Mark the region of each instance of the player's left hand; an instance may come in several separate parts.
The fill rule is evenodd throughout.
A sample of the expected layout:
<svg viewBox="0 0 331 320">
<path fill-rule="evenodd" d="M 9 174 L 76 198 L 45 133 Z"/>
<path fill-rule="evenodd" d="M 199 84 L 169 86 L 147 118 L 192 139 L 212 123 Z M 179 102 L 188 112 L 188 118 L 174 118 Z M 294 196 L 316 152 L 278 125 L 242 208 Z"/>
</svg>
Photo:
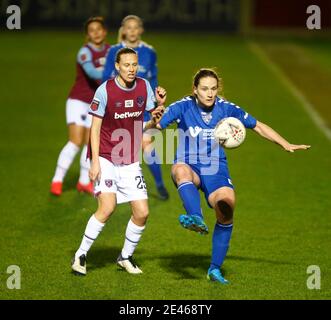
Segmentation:
<svg viewBox="0 0 331 320">
<path fill-rule="evenodd" d="M 161 119 L 165 109 L 163 105 L 158 106 L 152 113 L 151 112 L 153 122 L 156 124 L 156 123 L 160 122 Z"/>
<path fill-rule="evenodd" d="M 167 94 L 165 89 L 159 86 L 155 89 L 155 94 L 158 106 L 164 106 L 166 100 L 166 96 Z"/>
<path fill-rule="evenodd" d="M 287 151 L 292 153 L 297 150 L 306 150 L 310 148 L 312 146 L 308 145 L 300 145 L 288 144 L 282 147 Z"/>
</svg>

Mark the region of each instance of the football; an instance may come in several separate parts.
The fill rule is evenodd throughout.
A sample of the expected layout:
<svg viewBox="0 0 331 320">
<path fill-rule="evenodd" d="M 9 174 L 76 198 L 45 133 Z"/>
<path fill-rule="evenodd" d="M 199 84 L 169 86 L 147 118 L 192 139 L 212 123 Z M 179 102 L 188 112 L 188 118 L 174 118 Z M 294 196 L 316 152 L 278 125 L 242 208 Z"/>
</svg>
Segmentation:
<svg viewBox="0 0 331 320">
<path fill-rule="evenodd" d="M 228 117 L 223 119 L 215 126 L 214 135 L 215 138 L 222 147 L 229 149 L 237 148 L 244 142 L 246 135 L 246 130 L 243 124 L 239 119 L 232 117 Z"/>
</svg>

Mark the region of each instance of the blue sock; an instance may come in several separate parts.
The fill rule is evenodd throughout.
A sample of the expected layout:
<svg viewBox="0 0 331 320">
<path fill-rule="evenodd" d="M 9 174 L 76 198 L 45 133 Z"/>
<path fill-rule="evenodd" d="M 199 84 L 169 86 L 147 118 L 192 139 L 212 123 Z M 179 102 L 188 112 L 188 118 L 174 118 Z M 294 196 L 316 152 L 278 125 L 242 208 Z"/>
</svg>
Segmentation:
<svg viewBox="0 0 331 320">
<path fill-rule="evenodd" d="M 212 244 L 212 258 L 210 268 L 211 270 L 216 268 L 219 269 L 223 263 L 227 253 L 229 246 L 229 244 L 231 237 L 233 226 L 233 224 L 223 225 L 225 224 L 220 224 L 216 223 L 213 235 Z"/>
<path fill-rule="evenodd" d="M 144 156 L 147 164 L 153 176 L 157 187 L 161 187 L 165 185 L 164 184 L 162 177 L 162 173 L 160 164 L 160 160 L 154 148 L 153 151 L 144 153 Z"/>
<path fill-rule="evenodd" d="M 183 205 L 188 215 L 197 215 L 201 217 L 202 218 L 201 206 L 200 201 L 200 195 L 198 190 L 195 185 L 191 182 L 185 182 L 178 186 L 178 191 L 180 196 L 183 203 Z"/>
</svg>

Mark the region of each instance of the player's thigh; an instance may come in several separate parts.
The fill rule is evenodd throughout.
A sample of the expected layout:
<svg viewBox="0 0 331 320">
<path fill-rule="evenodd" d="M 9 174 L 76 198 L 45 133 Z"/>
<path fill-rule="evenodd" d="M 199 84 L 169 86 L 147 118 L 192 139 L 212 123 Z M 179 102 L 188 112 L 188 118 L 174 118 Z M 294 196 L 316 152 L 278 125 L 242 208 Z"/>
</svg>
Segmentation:
<svg viewBox="0 0 331 320">
<path fill-rule="evenodd" d="M 83 101 L 82 101 L 75 99 L 71 99 L 69 98 L 66 103 L 66 117 L 67 125 L 74 124 L 77 126 L 82 127 L 90 127 L 91 125 L 91 115 L 88 114 L 89 104 Z"/>
<path fill-rule="evenodd" d="M 200 184 L 200 179 L 199 177 L 190 166 L 184 163 L 177 163 L 172 166 L 171 171 L 172 177 L 177 186 L 181 184 L 181 183 L 188 182 L 188 181 L 192 182 L 197 186 L 201 185 Z"/>
<path fill-rule="evenodd" d="M 88 145 L 87 144 L 89 143 L 90 133 L 90 128 L 86 128 L 85 126 L 84 135 L 84 144 Z"/>
<path fill-rule="evenodd" d="M 131 164 L 117 167 L 119 173 L 119 177 L 117 185 L 117 202 L 118 204 L 130 202 L 138 200 L 146 200 L 148 197 L 147 191 L 147 187 L 145 181 L 142 170 L 140 166 L 139 161 Z"/>
<path fill-rule="evenodd" d="M 112 193 L 116 194 L 118 190 L 118 170 L 114 164 L 110 161 L 109 160 L 99 156 L 99 161 L 101 174 L 100 175 L 100 180 L 94 184 L 94 193 L 95 197 L 97 197 L 101 194 L 106 193 L 104 194 Z"/>
<path fill-rule="evenodd" d="M 110 216 L 113 212 L 116 206 L 117 202 L 117 191 L 116 170 L 115 166 L 108 160 L 102 157 L 99 157 L 100 168 L 101 172 L 100 180 L 94 184 L 94 194 L 96 198 L 97 196 L 98 202 L 98 209 L 96 213 L 96 217 L 97 217 L 99 221 L 103 222 L 107 221 Z"/>
<path fill-rule="evenodd" d="M 84 140 L 85 130 L 86 130 L 84 126 L 79 126 L 75 124 L 69 124 L 68 127 L 69 140 L 78 146 L 80 146 L 82 145 Z"/>
<path fill-rule="evenodd" d="M 86 117 L 83 123 L 83 126 L 87 129 L 89 130 L 91 128 L 92 124 L 93 117 L 92 115 L 88 113 L 88 109 L 89 109 L 88 105 L 85 105 L 86 111 Z"/>
<path fill-rule="evenodd" d="M 152 142 L 152 136 L 148 134 L 144 133 L 143 135 L 142 142 L 142 147 L 144 151 L 144 152 L 148 152 L 152 151 L 153 147 Z"/>
<path fill-rule="evenodd" d="M 139 226 L 144 226 L 146 221 L 148 217 L 149 212 L 148 203 L 147 199 L 144 199 L 140 200 L 130 201 L 132 212 L 132 219 L 135 224 Z"/>
<path fill-rule="evenodd" d="M 96 218 L 103 223 L 106 222 L 114 211 L 116 207 L 116 193 L 112 193 L 111 192 L 107 193 L 102 193 L 98 195 L 98 208 L 95 214 Z"/>
</svg>

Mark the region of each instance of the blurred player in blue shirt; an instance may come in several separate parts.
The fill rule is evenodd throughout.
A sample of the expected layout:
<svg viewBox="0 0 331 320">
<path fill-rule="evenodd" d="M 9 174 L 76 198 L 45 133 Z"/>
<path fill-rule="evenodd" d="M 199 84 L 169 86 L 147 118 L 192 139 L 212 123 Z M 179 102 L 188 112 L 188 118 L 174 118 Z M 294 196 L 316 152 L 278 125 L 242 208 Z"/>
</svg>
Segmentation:
<svg viewBox="0 0 331 320">
<path fill-rule="evenodd" d="M 252 129 L 263 137 L 283 147 L 286 151 L 293 152 L 300 149 L 307 149 L 311 146 L 291 144 L 282 137 L 270 127 L 257 120 L 239 107 L 217 96 L 220 86 L 220 80 L 216 72 L 211 69 L 200 69 L 194 78 L 193 89 L 193 95 L 171 104 L 166 110 L 160 122 L 156 123 L 152 120 L 147 123 L 145 129 L 153 128 L 164 129 L 173 122 L 177 122 L 179 133 L 179 143 L 172 171 L 172 178 L 178 189 L 186 214 L 180 215 L 179 220 L 184 228 L 204 234 L 208 234 L 208 228 L 203 219 L 198 189 L 202 190 L 209 206 L 215 210 L 217 220 L 213 231 L 211 263 L 207 275 L 207 279 L 225 284 L 229 283 L 220 271 L 228 249 L 233 227 L 233 216 L 235 205 L 235 194 L 228 168 L 226 155 L 223 149 L 213 136 L 214 128 L 219 121 L 228 117 L 234 117 L 240 120 L 246 128 Z"/>
<path fill-rule="evenodd" d="M 149 81 L 153 90 L 158 86 L 157 71 L 157 60 L 156 53 L 153 47 L 140 40 L 143 32 L 143 23 L 141 19 L 134 15 L 128 15 L 122 21 L 122 25 L 119 31 L 119 35 L 118 44 L 111 47 L 107 59 L 103 75 L 103 81 L 105 81 L 116 76 L 115 61 L 116 54 L 118 50 L 124 47 L 129 47 L 134 49 L 138 54 L 139 63 L 137 76 L 145 79 Z M 151 145 L 151 137 L 146 131 L 143 136 L 143 140 L 142 144 L 145 160 L 154 178 L 159 195 L 161 199 L 166 200 L 169 196 L 163 182 L 160 164 L 160 160 Z M 144 114 L 144 122 L 150 121 L 150 114 L 146 111 Z"/>
</svg>

